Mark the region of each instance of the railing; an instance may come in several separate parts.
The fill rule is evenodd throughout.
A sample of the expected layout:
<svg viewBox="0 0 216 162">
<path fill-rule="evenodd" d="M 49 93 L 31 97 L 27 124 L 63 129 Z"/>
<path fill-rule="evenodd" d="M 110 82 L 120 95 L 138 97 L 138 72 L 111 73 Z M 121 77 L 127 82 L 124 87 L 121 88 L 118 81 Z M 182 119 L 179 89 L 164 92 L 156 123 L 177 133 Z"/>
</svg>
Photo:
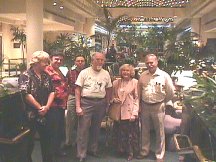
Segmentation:
<svg viewBox="0 0 216 162">
<path fill-rule="evenodd" d="M 24 59 L 24 62 L 23 59 L 24 58 L 18 58 L 14 59 L 8 59 L 8 63 L 3 63 L 1 69 L 0 74 L 1 72 L 0 76 L 2 77 L 3 76 L 2 72 L 6 70 L 8 72 L 8 75 L 4 75 L 4 76 L 8 76 L 10 77 L 13 71 L 14 72 L 15 70 L 15 75 L 18 75 L 18 73 L 20 70 L 20 69 L 19 65 L 22 64 L 23 64 L 23 62 L 26 64 L 26 59 Z M 4 70 L 2 69 L 6 69 Z"/>
<path fill-rule="evenodd" d="M 198 145 L 193 145 L 190 139 L 187 135 L 175 134 L 174 135 L 174 142 L 176 146 L 176 149 L 179 155 L 179 161 L 182 162 L 186 161 L 203 162 L 210 162 L 210 160 L 209 160 L 205 157 L 204 156 L 201 150 Z"/>
</svg>

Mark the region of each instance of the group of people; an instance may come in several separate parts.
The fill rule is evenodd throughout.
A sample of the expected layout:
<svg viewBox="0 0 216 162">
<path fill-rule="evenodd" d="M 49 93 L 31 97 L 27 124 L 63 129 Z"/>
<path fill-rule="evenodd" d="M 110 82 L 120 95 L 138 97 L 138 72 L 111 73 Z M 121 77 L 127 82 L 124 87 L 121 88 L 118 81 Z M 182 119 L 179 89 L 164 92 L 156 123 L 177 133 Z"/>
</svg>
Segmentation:
<svg viewBox="0 0 216 162">
<path fill-rule="evenodd" d="M 148 54 L 145 58 L 145 62 L 147 70 L 142 73 L 138 80 L 134 78 L 135 73 L 133 65 L 126 64 L 122 65 L 119 70 L 119 73 L 121 77 L 120 79 L 113 82 L 113 89 L 112 102 L 117 103 L 121 103 L 121 110 L 120 121 L 114 123 L 114 128 L 113 128 L 116 139 L 115 144 L 117 144 L 116 148 L 119 154 L 127 153 L 127 160 L 130 160 L 134 157 L 138 159 L 142 159 L 147 158 L 150 154 L 150 131 L 153 127 L 155 131 L 156 140 L 156 144 L 155 157 L 157 161 L 163 161 L 165 153 L 165 135 L 164 128 L 165 108 L 165 104 L 173 98 L 174 94 L 174 86 L 171 78 L 167 73 L 163 71 L 158 68 L 158 57 L 154 54 Z M 139 126 L 139 122 L 138 118 L 140 118 L 141 127 Z"/>
<path fill-rule="evenodd" d="M 63 62 L 64 57 L 62 53 L 53 53 L 50 55 L 43 51 L 37 51 L 32 56 L 30 63 L 30 68 L 19 77 L 19 87 L 25 97 L 26 105 L 26 111 L 34 111 L 37 119 L 42 117 L 45 119 L 43 123 L 39 120 L 29 121 L 31 132 L 28 141 L 28 145 L 27 162 L 32 162 L 31 156 L 34 144 L 34 138 L 36 131 L 39 133 L 43 162 L 55 162 L 56 156 L 64 154 L 60 148 L 65 134 L 65 145 L 70 145 L 75 141 L 77 146 L 77 155 L 78 161 L 82 162 L 86 160 L 87 154 L 95 157 L 99 157 L 98 146 L 98 141 L 100 133 L 101 123 L 108 110 L 111 103 L 121 103 L 121 112 L 120 121 L 114 122 L 113 130 L 116 138 L 117 150 L 118 154 L 127 154 L 127 160 L 132 160 L 134 157 L 138 159 L 144 159 L 150 152 L 150 130 L 151 126 L 150 121 L 151 119 L 156 133 L 156 149 L 155 154 L 157 160 L 163 160 L 165 152 L 165 136 L 164 129 L 165 103 L 173 98 L 174 92 L 174 88 L 170 76 L 165 72 L 158 68 L 158 59 L 156 55 L 150 54 L 146 55 L 145 62 L 148 70 L 143 73 L 138 80 L 134 78 L 135 74 L 134 66 L 128 64 L 124 64 L 120 67 L 119 72 L 121 78 L 112 82 L 110 75 L 103 67 L 105 63 L 105 58 L 104 54 L 96 52 L 91 56 L 91 66 L 85 69 L 85 60 L 83 56 L 77 56 L 75 60 L 76 68 L 68 71 L 65 77 L 59 69 Z M 77 129 L 77 137 L 72 137 L 76 121 L 78 122 Z M 141 117 L 141 129 L 140 129 L 138 117 Z M 65 109 L 66 111 L 66 120 L 65 117 Z"/>
</svg>

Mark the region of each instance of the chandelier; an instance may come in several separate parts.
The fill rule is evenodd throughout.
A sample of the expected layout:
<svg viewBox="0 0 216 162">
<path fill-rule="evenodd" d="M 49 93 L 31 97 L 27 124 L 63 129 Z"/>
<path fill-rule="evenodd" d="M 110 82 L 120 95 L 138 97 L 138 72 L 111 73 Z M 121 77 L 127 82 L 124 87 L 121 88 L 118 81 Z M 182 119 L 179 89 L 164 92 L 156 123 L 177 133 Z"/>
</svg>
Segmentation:
<svg viewBox="0 0 216 162">
<path fill-rule="evenodd" d="M 186 7 L 190 0 L 94 0 L 99 6 L 109 8 L 134 8 L 149 7 L 153 7 L 160 8 L 158 7 L 171 8 L 181 8 Z"/>
</svg>

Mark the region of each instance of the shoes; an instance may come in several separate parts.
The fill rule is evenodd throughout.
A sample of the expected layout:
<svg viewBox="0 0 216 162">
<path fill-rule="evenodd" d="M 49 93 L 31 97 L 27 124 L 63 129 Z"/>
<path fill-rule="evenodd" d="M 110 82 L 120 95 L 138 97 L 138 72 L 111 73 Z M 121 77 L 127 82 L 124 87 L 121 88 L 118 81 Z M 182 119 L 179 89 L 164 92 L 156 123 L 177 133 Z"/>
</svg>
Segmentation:
<svg viewBox="0 0 216 162">
<path fill-rule="evenodd" d="M 102 157 L 96 152 L 89 152 L 91 151 L 87 152 L 88 155 L 99 158 Z"/>
<path fill-rule="evenodd" d="M 85 162 L 85 158 L 79 158 L 79 162 Z"/>
<path fill-rule="evenodd" d="M 143 159 L 147 157 L 149 155 L 138 155 L 137 154 L 136 159 Z"/>
<path fill-rule="evenodd" d="M 131 161 L 133 158 L 132 154 L 131 156 L 130 154 L 127 159 L 129 161 Z"/>
</svg>

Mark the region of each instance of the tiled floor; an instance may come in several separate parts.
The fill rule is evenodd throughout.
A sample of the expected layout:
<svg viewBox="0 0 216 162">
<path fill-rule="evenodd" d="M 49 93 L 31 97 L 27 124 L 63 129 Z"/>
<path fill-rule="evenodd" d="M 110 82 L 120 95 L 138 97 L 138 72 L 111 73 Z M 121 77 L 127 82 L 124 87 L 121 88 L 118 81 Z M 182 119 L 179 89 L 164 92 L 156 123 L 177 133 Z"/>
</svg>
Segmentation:
<svg viewBox="0 0 216 162">
<path fill-rule="evenodd" d="M 105 131 L 103 130 L 102 129 L 101 136 L 99 145 L 101 157 L 100 158 L 96 158 L 91 156 L 87 156 L 86 162 L 127 162 L 126 157 L 120 157 L 116 155 L 115 150 L 112 146 L 110 146 L 106 147 L 105 136 Z M 66 150 L 68 154 L 66 157 L 57 159 L 58 162 L 75 162 L 79 161 L 76 158 L 76 149 L 77 148 L 73 147 L 67 150 Z M 35 144 L 36 144 L 35 147 L 33 154 L 33 162 L 41 162 L 41 158 L 39 141 L 36 141 Z M 174 152 L 166 151 L 165 158 L 165 162 L 178 162 L 178 156 L 176 152 Z M 152 162 L 156 161 L 151 158 L 148 159 L 146 159 L 140 160 L 134 159 L 130 162 Z"/>
</svg>

